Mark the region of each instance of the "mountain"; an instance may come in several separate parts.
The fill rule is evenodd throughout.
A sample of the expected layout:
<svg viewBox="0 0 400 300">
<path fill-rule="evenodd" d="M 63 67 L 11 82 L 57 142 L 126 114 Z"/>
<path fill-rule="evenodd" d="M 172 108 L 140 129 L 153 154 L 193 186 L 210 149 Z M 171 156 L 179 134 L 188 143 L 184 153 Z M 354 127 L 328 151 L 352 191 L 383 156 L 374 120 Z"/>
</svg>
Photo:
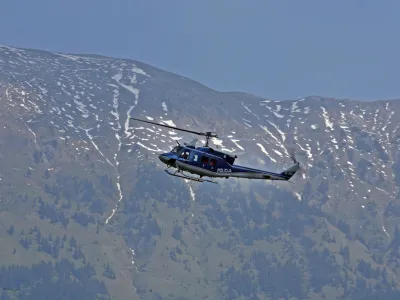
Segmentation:
<svg viewBox="0 0 400 300">
<path fill-rule="evenodd" d="M 398 148 L 400 105 L 398 100 L 362 102 L 313 96 L 287 101 L 274 101 L 243 93 L 219 92 L 187 78 L 132 60 L 90 55 L 76 55 L 0 46 L 0 206 L 1 240 L 0 299 L 136 299 L 400 299 L 399 217 L 400 155 Z M 298 159 L 307 171 L 288 182 L 280 182 L 220 179 L 217 184 L 189 182 L 167 175 L 157 155 L 170 150 L 177 142 L 190 141 L 193 135 L 128 120 L 131 116 L 199 131 L 211 130 L 228 139 L 213 139 L 213 147 L 238 153 L 237 164 L 274 171 L 282 170 L 291 164 L 288 152 L 294 147 Z"/>
</svg>

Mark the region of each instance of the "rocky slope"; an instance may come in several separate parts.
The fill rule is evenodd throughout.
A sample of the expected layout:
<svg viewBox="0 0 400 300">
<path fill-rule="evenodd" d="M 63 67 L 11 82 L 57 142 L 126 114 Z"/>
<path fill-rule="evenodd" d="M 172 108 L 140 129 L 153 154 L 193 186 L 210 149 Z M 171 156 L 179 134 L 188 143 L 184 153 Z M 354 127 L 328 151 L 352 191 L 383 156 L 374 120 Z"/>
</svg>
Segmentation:
<svg viewBox="0 0 400 300">
<path fill-rule="evenodd" d="M 136 61 L 87 55 L 71 55 L 0 46 L 0 207 L 1 299 L 42 299 L 43 295 L 56 299 L 60 292 L 69 299 L 176 299 L 399 299 L 399 215 L 400 158 L 398 149 L 400 104 L 396 101 L 361 102 L 313 97 L 279 102 L 241 93 L 220 93 L 188 79 Z M 227 151 L 242 152 L 236 163 L 274 171 L 282 170 L 291 163 L 287 152 L 293 147 L 306 170 L 305 174 L 296 176 L 294 184 L 228 179 L 221 179 L 218 185 L 193 183 L 167 176 L 156 154 L 168 151 L 178 142 L 191 141 L 193 135 L 127 120 L 129 115 L 201 131 L 210 130 L 228 138 L 222 140 L 214 139 L 213 144 Z M 240 141 L 241 136 L 255 140 Z"/>
</svg>

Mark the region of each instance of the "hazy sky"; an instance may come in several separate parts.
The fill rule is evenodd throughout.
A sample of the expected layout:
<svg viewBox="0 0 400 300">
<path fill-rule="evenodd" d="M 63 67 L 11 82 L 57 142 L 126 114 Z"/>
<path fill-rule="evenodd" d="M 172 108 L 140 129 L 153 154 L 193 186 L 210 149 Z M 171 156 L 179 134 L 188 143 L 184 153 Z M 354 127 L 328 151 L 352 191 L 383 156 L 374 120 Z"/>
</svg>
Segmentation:
<svg viewBox="0 0 400 300">
<path fill-rule="evenodd" d="M 400 0 L 293 0 L 289 1 L 281 0 L 232 0 L 228 1 L 208 0 L 162 1 L 140 0 L 70 0 L 66 1 L 40 0 L 30 1 L 10 0 L 0 2 L 0 44 L 76 53 L 95 53 L 135 59 L 191 78 L 218 90 L 243 91 L 275 100 L 291 99 L 311 95 L 370 100 L 392 98 L 400 98 Z"/>
</svg>

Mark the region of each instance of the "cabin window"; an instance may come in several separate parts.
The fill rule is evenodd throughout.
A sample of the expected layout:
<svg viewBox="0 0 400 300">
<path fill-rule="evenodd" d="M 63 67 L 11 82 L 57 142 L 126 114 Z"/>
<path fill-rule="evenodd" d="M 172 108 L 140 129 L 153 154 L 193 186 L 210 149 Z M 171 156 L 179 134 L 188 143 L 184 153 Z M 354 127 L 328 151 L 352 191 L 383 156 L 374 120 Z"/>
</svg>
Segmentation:
<svg viewBox="0 0 400 300">
<path fill-rule="evenodd" d="M 198 154 L 194 154 L 193 157 L 193 161 L 197 162 L 198 160 Z"/>
<path fill-rule="evenodd" d="M 213 167 L 216 166 L 216 160 L 215 159 L 211 159 L 210 161 L 210 165 Z"/>
<path fill-rule="evenodd" d="M 208 164 L 208 157 L 204 156 L 202 156 L 201 163 L 204 164 Z"/>
</svg>

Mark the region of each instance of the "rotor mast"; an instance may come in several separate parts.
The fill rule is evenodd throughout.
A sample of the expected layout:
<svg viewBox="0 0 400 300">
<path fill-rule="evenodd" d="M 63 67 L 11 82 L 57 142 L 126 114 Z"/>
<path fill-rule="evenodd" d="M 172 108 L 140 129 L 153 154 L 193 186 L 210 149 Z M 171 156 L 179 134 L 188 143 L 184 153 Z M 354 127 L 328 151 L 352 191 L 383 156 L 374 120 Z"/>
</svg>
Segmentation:
<svg viewBox="0 0 400 300">
<path fill-rule="evenodd" d="M 212 133 L 213 132 L 207 132 L 205 133 L 206 141 L 204 146 L 207 147 L 209 147 L 209 140 L 211 137 L 215 137 L 216 139 L 217 135 Z"/>
</svg>

